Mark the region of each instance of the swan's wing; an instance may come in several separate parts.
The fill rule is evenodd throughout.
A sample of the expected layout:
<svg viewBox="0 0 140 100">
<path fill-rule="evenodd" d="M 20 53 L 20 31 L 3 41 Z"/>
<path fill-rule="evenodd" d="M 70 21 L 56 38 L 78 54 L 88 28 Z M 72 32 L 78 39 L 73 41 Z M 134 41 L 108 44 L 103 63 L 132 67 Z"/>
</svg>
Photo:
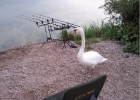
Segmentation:
<svg viewBox="0 0 140 100">
<path fill-rule="evenodd" d="M 103 56 L 101 56 L 98 52 L 94 51 L 88 51 L 90 52 L 86 52 L 85 51 L 84 56 L 90 59 L 94 59 L 97 58 L 95 59 L 99 58 L 103 58 Z"/>
<path fill-rule="evenodd" d="M 83 60 L 89 63 L 94 64 L 102 63 L 103 61 L 103 59 L 106 59 L 97 52 L 95 51 L 88 51 L 90 52 L 86 52 L 82 55 L 84 55 L 83 59 L 85 59 Z"/>
</svg>

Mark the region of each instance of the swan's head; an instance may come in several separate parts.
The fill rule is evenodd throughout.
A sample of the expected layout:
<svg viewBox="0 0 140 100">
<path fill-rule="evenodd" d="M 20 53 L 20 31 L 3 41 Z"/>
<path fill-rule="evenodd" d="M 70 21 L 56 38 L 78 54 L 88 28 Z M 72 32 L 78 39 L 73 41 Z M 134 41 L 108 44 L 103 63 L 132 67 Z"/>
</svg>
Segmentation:
<svg viewBox="0 0 140 100">
<path fill-rule="evenodd" d="M 84 31 L 83 28 L 79 27 L 75 28 L 73 33 L 75 34 L 84 35 Z"/>
</svg>

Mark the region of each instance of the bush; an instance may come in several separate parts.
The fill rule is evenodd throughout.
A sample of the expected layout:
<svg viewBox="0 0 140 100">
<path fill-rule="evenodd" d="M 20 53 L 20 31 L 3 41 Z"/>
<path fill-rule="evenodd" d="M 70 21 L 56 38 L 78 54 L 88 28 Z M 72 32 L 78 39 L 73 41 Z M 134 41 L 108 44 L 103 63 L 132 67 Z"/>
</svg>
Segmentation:
<svg viewBox="0 0 140 100">
<path fill-rule="evenodd" d="M 104 8 L 108 15 L 110 15 L 110 17 L 109 21 L 112 22 L 111 27 L 110 24 L 106 26 L 107 25 L 103 26 L 103 27 L 102 31 L 105 33 L 103 37 L 111 39 L 113 39 L 121 41 L 125 46 L 124 51 L 131 52 L 139 54 L 139 0 L 106 0 L 105 4 L 99 8 Z M 111 29 L 108 29 L 109 28 Z"/>
</svg>

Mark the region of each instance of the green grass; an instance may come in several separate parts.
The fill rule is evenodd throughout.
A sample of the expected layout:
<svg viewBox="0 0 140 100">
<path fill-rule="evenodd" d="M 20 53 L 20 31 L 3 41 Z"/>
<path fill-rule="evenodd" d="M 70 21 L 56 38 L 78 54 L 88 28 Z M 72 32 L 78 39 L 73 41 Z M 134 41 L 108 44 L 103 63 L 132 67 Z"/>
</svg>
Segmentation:
<svg viewBox="0 0 140 100">
<path fill-rule="evenodd" d="M 91 45 L 94 43 L 99 42 L 103 40 L 107 40 L 106 39 L 114 41 L 114 40 L 116 41 L 120 41 L 120 43 L 124 45 L 124 52 L 132 52 L 138 54 L 139 54 L 139 36 L 138 27 L 136 27 L 132 25 L 131 24 L 126 27 L 115 26 L 113 23 L 107 23 L 103 24 L 100 26 L 98 26 L 98 25 L 94 23 L 95 24 L 91 24 L 87 27 L 88 26 L 84 27 L 85 36 L 86 40 L 85 43 L 86 41 L 86 47 L 89 48 L 90 48 L 90 44 Z M 65 30 L 62 34 L 62 37 L 66 37 L 70 39 L 71 40 L 76 41 L 74 42 L 80 45 L 81 43 L 81 37 L 78 35 L 74 35 L 68 34 Z"/>
</svg>

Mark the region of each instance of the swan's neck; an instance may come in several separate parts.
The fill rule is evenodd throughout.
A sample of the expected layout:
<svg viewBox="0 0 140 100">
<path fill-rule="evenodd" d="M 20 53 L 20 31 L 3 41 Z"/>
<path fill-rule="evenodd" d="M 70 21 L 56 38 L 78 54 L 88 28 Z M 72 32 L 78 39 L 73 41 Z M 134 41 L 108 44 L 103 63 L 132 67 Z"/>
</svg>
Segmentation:
<svg viewBox="0 0 140 100">
<path fill-rule="evenodd" d="M 81 42 L 82 40 L 81 45 L 79 52 L 78 51 L 78 56 L 82 56 L 84 52 L 85 44 L 85 37 L 84 33 L 82 34 L 81 35 Z"/>
</svg>

